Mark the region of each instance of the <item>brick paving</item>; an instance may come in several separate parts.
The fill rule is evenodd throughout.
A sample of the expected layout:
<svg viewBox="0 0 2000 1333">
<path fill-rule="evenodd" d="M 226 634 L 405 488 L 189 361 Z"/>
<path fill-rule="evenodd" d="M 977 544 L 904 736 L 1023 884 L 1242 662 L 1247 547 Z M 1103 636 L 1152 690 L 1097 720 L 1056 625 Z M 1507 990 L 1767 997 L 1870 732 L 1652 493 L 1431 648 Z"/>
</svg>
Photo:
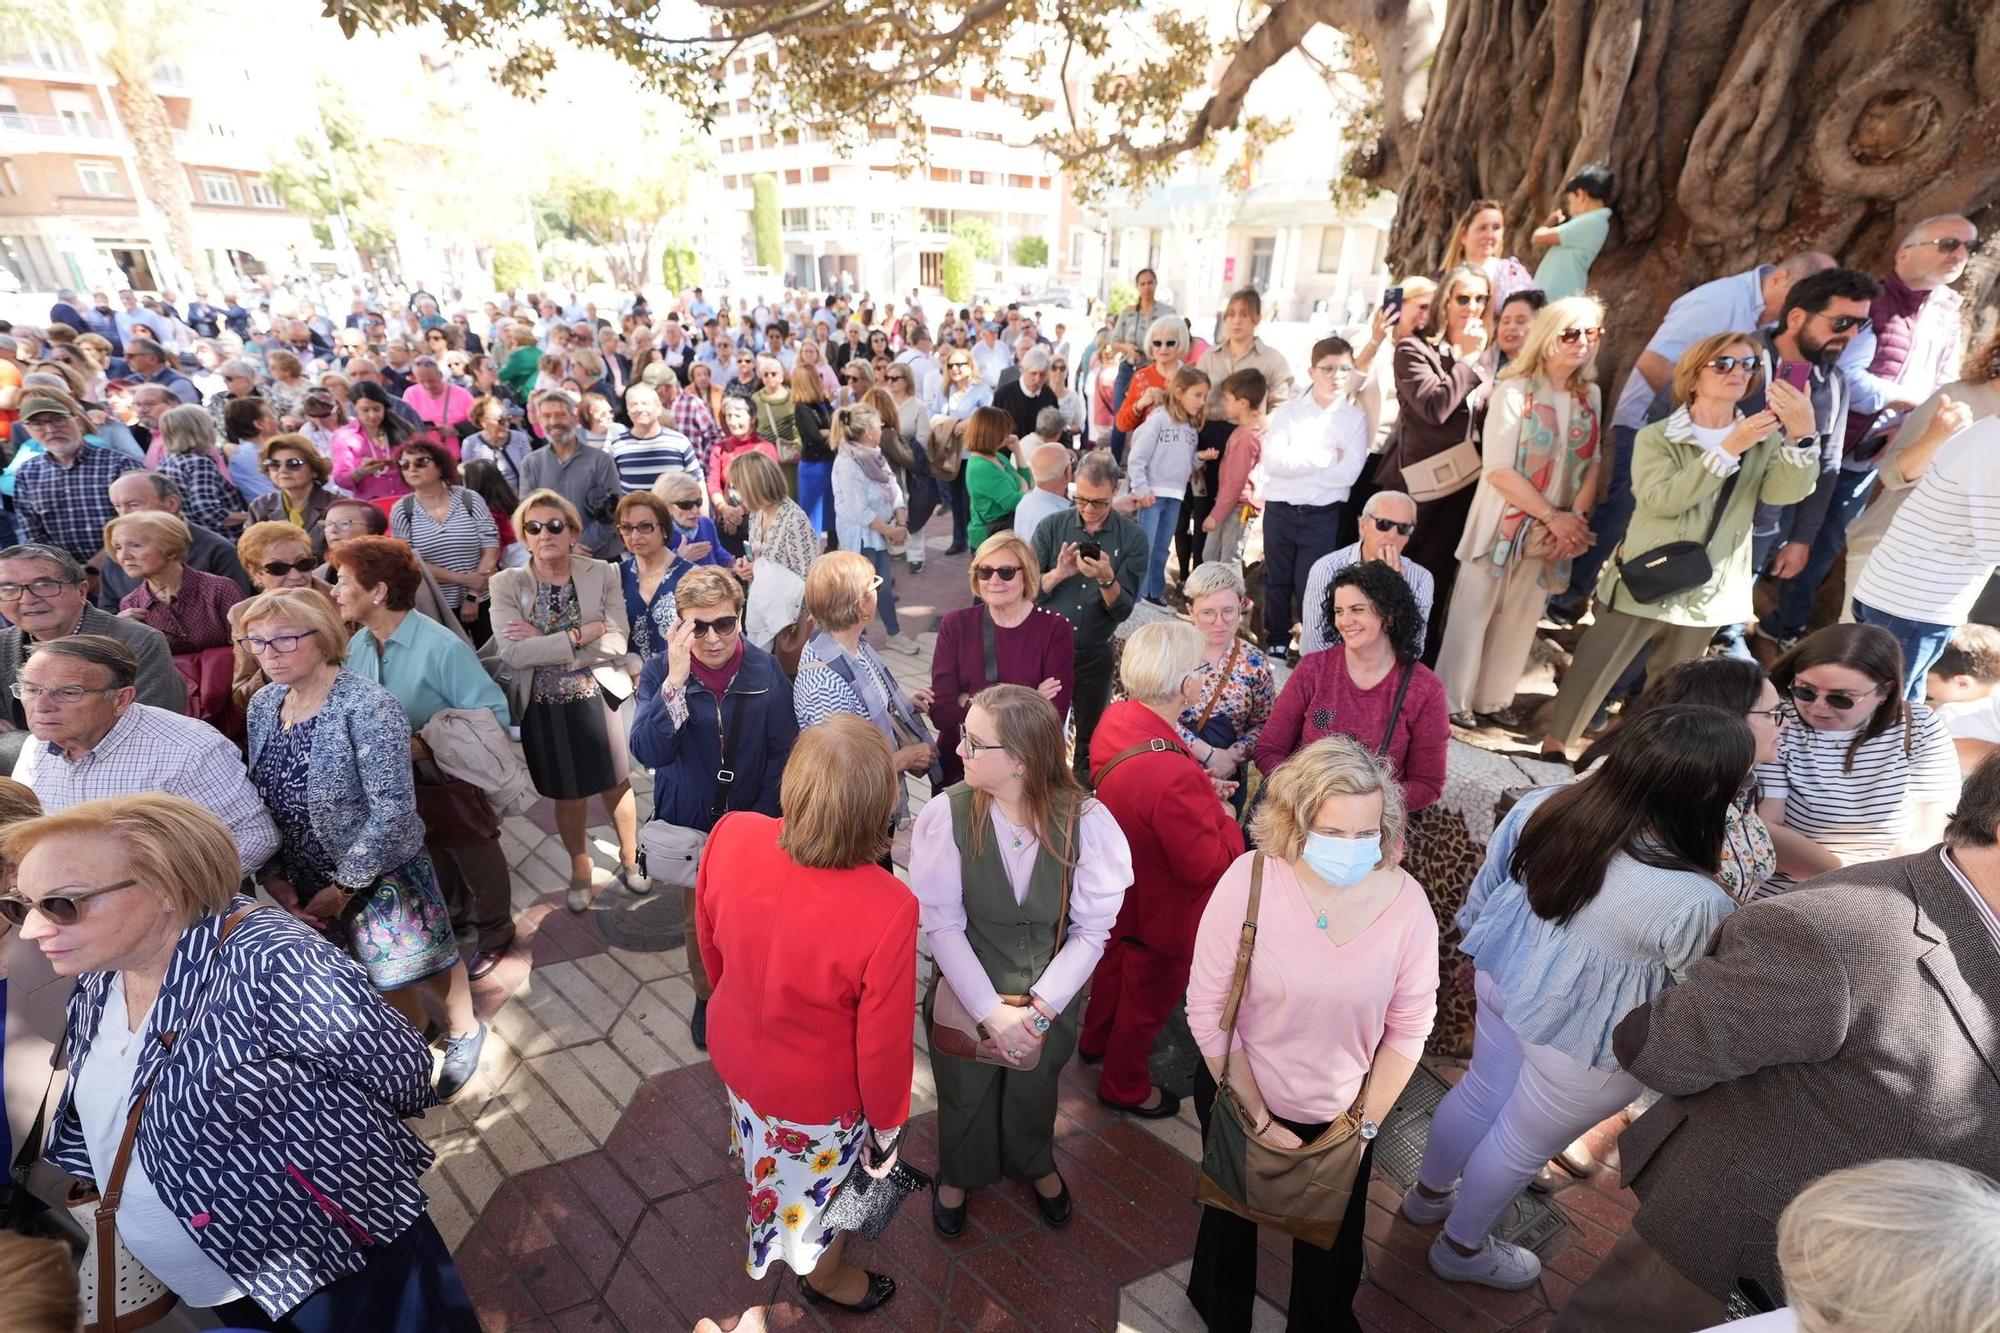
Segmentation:
<svg viewBox="0 0 2000 1333">
<path fill-rule="evenodd" d="M 520 947 L 474 991 L 491 1033 L 480 1073 L 455 1102 L 417 1122 L 439 1159 L 423 1183 L 489 1331 L 660 1333 L 766 1306 L 770 1328 L 861 1327 L 861 1320 L 805 1308 L 782 1264 L 759 1283 L 744 1275 L 742 1174 L 729 1155 L 724 1090 L 685 1027 L 693 1001 L 680 948 L 658 948 L 678 933 L 678 903 L 630 897 L 607 887 L 616 852 L 607 826 L 592 828 L 603 890 L 593 911 L 573 917 L 561 902 L 567 868 L 547 803 L 507 823 L 502 838 L 513 868 Z M 1181 1294 L 1199 1213 L 1192 1200 L 1199 1137 L 1190 1105 L 1177 1120 L 1145 1123 L 1108 1112 L 1095 1101 L 1093 1073 L 1073 1063 L 1063 1074 L 1057 1157 L 1077 1203 L 1070 1225 L 1057 1232 L 1041 1223 L 1024 1184 L 975 1194 L 966 1236 L 948 1243 L 931 1231 L 926 1200 L 912 1200 L 879 1243 L 856 1242 L 855 1260 L 896 1277 L 900 1291 L 868 1324 L 903 1330 L 1113 1330 L 1172 1333 L 1203 1328 Z M 1545 1270 L 1538 1288 L 1512 1294 L 1442 1282 L 1424 1259 L 1433 1233 L 1396 1217 L 1397 1186 L 1379 1177 L 1369 1186 L 1366 1280 L 1355 1305 L 1363 1327 L 1384 1332 L 1540 1330 L 1628 1224 L 1634 1201 L 1610 1166 L 1553 1196 L 1569 1227 L 1541 1249 Z M 965 560 L 937 555 L 922 575 L 896 574 L 906 632 L 923 636 L 925 657 L 888 656 L 911 684 L 924 682 L 935 615 L 966 603 Z M 915 1165 L 935 1167 L 934 1095 L 913 1007 L 913 1116 L 904 1151 Z M 1289 1275 L 1288 1245 L 1267 1230 L 1259 1270 L 1258 1330 L 1280 1328 Z M 1431 1067 L 1449 1083 L 1462 1071 L 1443 1061 Z M 1608 1140 L 1597 1142 L 1600 1160 L 1615 1156 Z"/>
</svg>

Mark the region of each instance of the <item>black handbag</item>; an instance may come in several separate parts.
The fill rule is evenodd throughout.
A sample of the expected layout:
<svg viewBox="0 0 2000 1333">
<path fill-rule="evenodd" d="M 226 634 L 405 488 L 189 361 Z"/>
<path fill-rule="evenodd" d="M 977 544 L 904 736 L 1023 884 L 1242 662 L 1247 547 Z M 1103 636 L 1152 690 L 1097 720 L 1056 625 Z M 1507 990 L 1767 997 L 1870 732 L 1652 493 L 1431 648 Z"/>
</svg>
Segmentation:
<svg viewBox="0 0 2000 1333">
<path fill-rule="evenodd" d="M 29 1189 L 29 1178 L 42 1153 L 48 1101 L 60 1065 L 63 1043 L 59 1040 L 49 1056 L 50 1074 L 30 1129 L 12 1161 L 9 1176 L 0 1189 L 0 1230 L 33 1238 L 60 1241 L 69 1248 L 73 1263 L 81 1264 L 88 1247 L 87 1233 L 69 1210 L 51 1207 Z"/>
<path fill-rule="evenodd" d="M 899 1158 L 884 1178 L 879 1180 L 868 1175 L 858 1154 L 849 1175 L 834 1194 L 821 1217 L 822 1226 L 829 1232 L 856 1232 L 871 1240 L 880 1238 L 901 1206 L 909 1197 L 930 1187 L 932 1177 Z"/>
<path fill-rule="evenodd" d="M 1656 603 L 1675 595 L 1701 587 L 1713 577 L 1714 571 L 1708 549 L 1740 474 L 1740 468 L 1724 482 L 1701 542 L 1675 541 L 1652 548 L 1629 559 L 1613 556 L 1624 587 L 1634 599 L 1644 603 Z"/>
</svg>

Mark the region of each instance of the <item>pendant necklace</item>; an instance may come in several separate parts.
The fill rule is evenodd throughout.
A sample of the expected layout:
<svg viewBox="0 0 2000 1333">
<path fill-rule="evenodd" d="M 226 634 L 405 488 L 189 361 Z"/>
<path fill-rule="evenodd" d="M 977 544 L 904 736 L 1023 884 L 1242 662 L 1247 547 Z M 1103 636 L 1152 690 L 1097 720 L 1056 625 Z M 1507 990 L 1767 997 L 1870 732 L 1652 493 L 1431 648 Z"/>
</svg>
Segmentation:
<svg viewBox="0 0 2000 1333">
<path fill-rule="evenodd" d="M 1328 918 L 1325 911 L 1320 911 L 1317 916 L 1316 921 L 1316 925 L 1318 929 L 1325 930 L 1328 926 Z"/>
</svg>

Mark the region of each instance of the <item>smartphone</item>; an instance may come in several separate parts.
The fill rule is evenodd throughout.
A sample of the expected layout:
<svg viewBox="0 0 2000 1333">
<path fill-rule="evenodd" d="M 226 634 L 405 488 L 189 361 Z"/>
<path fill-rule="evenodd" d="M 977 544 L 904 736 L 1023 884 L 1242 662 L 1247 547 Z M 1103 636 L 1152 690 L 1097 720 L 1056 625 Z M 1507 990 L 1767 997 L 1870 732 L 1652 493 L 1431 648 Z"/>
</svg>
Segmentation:
<svg viewBox="0 0 2000 1333">
<path fill-rule="evenodd" d="M 1086 538 L 1078 543 L 1078 554 L 1080 558 L 1096 560 L 1103 554 L 1101 544 L 1095 539 Z"/>
<path fill-rule="evenodd" d="M 1400 285 L 1395 285 L 1386 289 L 1383 296 L 1382 305 L 1382 310 L 1393 319 L 1400 313 L 1404 299 L 1404 288 Z"/>
<path fill-rule="evenodd" d="M 1805 362 L 1781 362 L 1778 377 L 1803 392 L 1807 390 L 1811 371 L 1810 364 Z"/>
</svg>

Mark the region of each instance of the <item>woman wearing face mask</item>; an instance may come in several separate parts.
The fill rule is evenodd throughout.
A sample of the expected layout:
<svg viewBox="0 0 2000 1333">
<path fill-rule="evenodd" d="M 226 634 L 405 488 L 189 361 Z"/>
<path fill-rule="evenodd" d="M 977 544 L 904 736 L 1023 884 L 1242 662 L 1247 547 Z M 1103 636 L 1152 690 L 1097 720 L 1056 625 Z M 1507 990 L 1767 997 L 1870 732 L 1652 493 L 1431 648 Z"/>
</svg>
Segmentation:
<svg viewBox="0 0 2000 1333">
<path fill-rule="evenodd" d="M 1575 784 L 1531 793 L 1511 811 L 1489 846 L 1488 861 L 1457 919 L 1466 934 L 1461 948 L 1476 961 L 1477 1028 L 1471 1068 L 1439 1106 L 1416 1182 L 1403 1197 L 1402 1216 L 1420 1225 L 1445 1221 L 1428 1254 L 1438 1276 L 1513 1291 L 1535 1285 L 1542 1268 L 1534 1252 L 1490 1235 L 1516 1195 L 1574 1137 L 1639 1096 L 1643 1086 L 1619 1067 L 1610 1039 L 1617 1021 L 1682 978 L 1736 904 L 1717 882 L 1726 816 L 1749 774 L 1757 743 L 1741 716 L 1708 707 L 1657 708 L 1634 722 L 1603 765 Z"/>
<path fill-rule="evenodd" d="M 1339 1116 L 1357 1114 L 1367 1143 L 1337 1239 L 1330 1250 L 1296 1239 L 1291 1246 L 1289 1328 L 1360 1329 L 1351 1309 L 1361 1276 L 1373 1136 L 1410 1079 L 1435 1016 L 1437 927 L 1423 887 L 1398 867 L 1405 817 L 1400 790 L 1378 760 L 1352 738 L 1336 735 L 1309 745 L 1273 772 L 1251 830 L 1259 851 L 1237 859 L 1217 884 L 1197 927 L 1187 999 L 1188 1024 L 1205 1060 L 1196 1070 L 1195 1105 L 1205 1133 L 1220 1083 L 1225 1080 L 1257 1137 L 1270 1148 L 1293 1149 L 1315 1141 Z M 1205 1207 L 1187 1285 L 1188 1297 L 1211 1330 L 1248 1331 L 1256 1295 L 1257 1226 L 1231 1212 Z M 1238 950 L 1254 891 L 1257 928 L 1240 1005 L 1226 1021 Z"/>
</svg>

